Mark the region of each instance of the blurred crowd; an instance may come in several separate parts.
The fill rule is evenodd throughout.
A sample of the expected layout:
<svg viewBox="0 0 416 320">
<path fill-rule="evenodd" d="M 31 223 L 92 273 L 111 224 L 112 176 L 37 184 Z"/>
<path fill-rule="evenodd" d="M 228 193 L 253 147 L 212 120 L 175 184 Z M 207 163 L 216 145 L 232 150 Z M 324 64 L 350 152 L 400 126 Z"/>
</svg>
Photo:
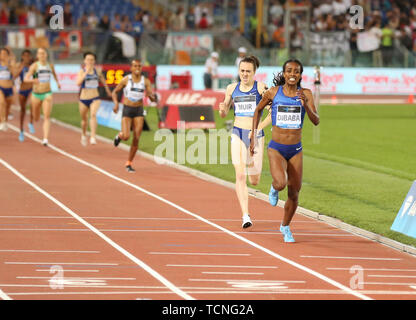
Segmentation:
<svg viewBox="0 0 416 320">
<path fill-rule="evenodd" d="M 416 51 L 416 0 L 269 0 L 267 22 L 262 29 L 261 36 L 261 47 L 280 48 L 285 47 L 284 15 L 287 8 L 300 7 L 307 7 L 311 9 L 311 22 L 308 29 L 314 32 L 350 31 L 349 24 L 351 17 L 348 9 L 354 5 L 359 5 L 364 8 L 364 30 L 370 30 L 380 39 L 380 44 L 386 46 L 397 40 L 411 51 Z M 131 21 L 129 16 L 116 13 L 112 16 L 104 13 L 100 18 L 93 12 L 85 12 L 75 20 L 72 7 L 68 2 L 64 7 L 64 25 L 92 30 L 108 30 L 139 34 L 145 30 L 156 31 L 172 30 L 176 31 L 189 30 L 203 30 L 215 27 L 214 16 L 217 8 L 223 9 L 223 2 L 219 0 L 213 1 L 190 1 L 191 5 L 186 12 L 180 1 L 176 1 L 177 6 L 175 11 L 165 8 L 154 14 L 148 11 L 137 8 L 137 12 Z M 3 0 L 0 4 L 0 25 L 12 24 L 30 27 L 48 26 L 51 15 L 47 6 L 42 13 L 36 6 L 25 6 L 14 0 Z M 255 14 L 256 0 L 246 0 L 246 11 L 252 13 L 246 16 L 247 26 L 245 35 L 254 44 L 257 25 L 257 19 Z M 300 46 L 304 41 L 304 34 L 300 23 L 301 19 L 292 19 L 290 31 L 291 47 Z M 238 14 L 238 0 L 228 0 L 228 13 L 233 12 Z M 352 43 L 356 33 L 363 30 L 352 30 Z"/>
</svg>

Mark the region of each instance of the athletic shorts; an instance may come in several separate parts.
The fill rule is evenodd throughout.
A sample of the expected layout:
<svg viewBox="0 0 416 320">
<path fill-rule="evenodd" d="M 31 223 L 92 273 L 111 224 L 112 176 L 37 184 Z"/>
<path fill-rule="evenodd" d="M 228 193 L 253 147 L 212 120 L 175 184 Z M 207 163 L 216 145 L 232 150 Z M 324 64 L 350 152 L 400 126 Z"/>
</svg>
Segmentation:
<svg viewBox="0 0 416 320">
<path fill-rule="evenodd" d="M 144 110 L 143 106 L 136 107 L 132 107 L 124 105 L 123 106 L 122 118 L 123 117 L 133 118 L 138 117 L 143 117 L 144 115 Z"/>
<path fill-rule="evenodd" d="M 97 97 L 95 97 L 91 99 L 80 99 L 80 103 L 81 102 L 88 108 L 90 108 L 90 106 L 94 101 L 99 99 L 98 95 Z"/>
<path fill-rule="evenodd" d="M 49 92 L 41 93 L 32 92 L 32 96 L 33 96 L 38 99 L 42 101 L 46 99 L 48 97 L 52 95 L 52 93 L 50 90 Z"/>
<path fill-rule="evenodd" d="M 297 154 L 302 151 L 302 145 L 300 141 L 298 144 L 288 145 L 278 143 L 273 140 L 272 139 L 269 143 L 268 148 L 271 148 L 279 152 L 287 161 Z"/>
<path fill-rule="evenodd" d="M 7 98 L 13 95 L 13 90 L 12 86 L 11 88 L 6 88 L 0 87 L 0 89 L 3 93 L 5 98 Z"/>
<path fill-rule="evenodd" d="M 32 89 L 28 89 L 26 90 L 19 90 L 19 94 L 27 98 L 30 94 L 32 91 Z"/>
<path fill-rule="evenodd" d="M 232 131 L 232 135 L 235 135 L 245 144 L 246 148 L 249 148 L 250 144 L 250 138 L 249 133 L 250 135 L 250 130 L 237 127 L 234 126 Z M 257 138 L 265 137 L 263 136 L 265 135 L 263 130 L 262 130 L 257 133 Z"/>
</svg>

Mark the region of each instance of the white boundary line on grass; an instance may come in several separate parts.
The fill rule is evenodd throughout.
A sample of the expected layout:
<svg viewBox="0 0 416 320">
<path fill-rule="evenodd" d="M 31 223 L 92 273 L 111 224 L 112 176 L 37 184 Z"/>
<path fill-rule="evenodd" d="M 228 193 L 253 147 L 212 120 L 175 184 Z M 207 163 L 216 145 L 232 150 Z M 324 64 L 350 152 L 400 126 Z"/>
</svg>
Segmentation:
<svg viewBox="0 0 416 320">
<path fill-rule="evenodd" d="M 166 204 L 175 208 L 180 211 L 197 219 L 215 228 L 220 230 L 229 235 L 254 247 L 288 264 L 330 284 L 342 290 L 347 294 L 350 294 L 360 299 L 367 300 L 372 300 L 371 298 L 366 296 L 323 275 L 307 267 L 295 262 L 276 253 L 260 245 L 241 236 L 206 219 L 180 206 L 128 181 L 118 177 L 104 170 L 61 149 L 56 147 L 52 144 L 48 144 L 48 147 L 60 154 L 76 161 L 99 172 L 112 179 L 127 185 L 152 197 Z M 87 224 L 92 228 L 105 237 L 102 233 L 89 224 L 81 218 L 78 217 L 79 221 L 85 225 Z M 24 135 L 41 144 L 41 140 L 28 133 Z M 19 132 L 17 127 L 10 125 L 10 126 L 14 131 Z"/>
<path fill-rule="evenodd" d="M 169 289 L 181 297 L 187 300 L 194 300 L 194 298 L 182 291 L 161 275 L 149 266 L 116 243 L 82 218 L 77 214 L 58 200 L 23 175 L 8 163 L 1 158 L 0 159 L 0 163 L 18 177 L 51 201 L 61 208 L 86 227 L 118 251 L 131 260 L 136 264 L 142 268 L 152 276 L 163 284 Z"/>
</svg>

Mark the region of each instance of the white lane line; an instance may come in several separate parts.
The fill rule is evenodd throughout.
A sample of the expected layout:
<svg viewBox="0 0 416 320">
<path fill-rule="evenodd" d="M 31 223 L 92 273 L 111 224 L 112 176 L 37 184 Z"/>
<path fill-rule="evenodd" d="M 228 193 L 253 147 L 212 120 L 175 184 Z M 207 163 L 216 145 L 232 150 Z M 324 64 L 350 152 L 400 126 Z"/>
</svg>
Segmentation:
<svg viewBox="0 0 416 320">
<path fill-rule="evenodd" d="M 75 270 L 67 269 L 63 269 L 62 271 L 63 273 L 72 272 L 84 272 L 88 273 L 93 272 L 99 272 L 99 270 Z M 51 270 L 49 269 L 37 269 L 34 271 L 39 272 L 46 272 L 50 273 Z"/>
<path fill-rule="evenodd" d="M 130 281 L 136 280 L 136 278 L 120 278 L 102 277 L 64 277 L 65 280 L 123 280 Z M 46 279 L 50 280 L 52 278 L 48 277 L 41 277 L 23 276 L 18 276 L 15 278 L 20 279 Z"/>
<path fill-rule="evenodd" d="M 361 260 L 372 260 L 391 261 L 398 261 L 403 259 L 397 258 L 390 258 L 366 257 L 346 257 L 328 256 L 310 256 L 302 255 L 299 257 L 305 258 L 309 258 L 328 259 L 342 259 Z"/>
<path fill-rule="evenodd" d="M 181 297 L 187 300 L 194 300 L 194 298 L 184 292 L 180 289 L 175 286 L 169 281 L 142 261 L 123 248 L 108 237 L 96 228 L 90 224 L 66 206 L 41 188 L 37 185 L 31 181 L 2 159 L 0 157 L 0 163 L 21 179 L 65 211 L 107 243 L 128 258 L 146 271 L 152 276 Z"/>
<path fill-rule="evenodd" d="M 363 268 L 360 270 L 367 271 L 383 271 L 400 272 L 416 272 L 416 269 L 398 269 L 380 268 Z M 349 271 L 352 269 L 350 268 L 342 268 L 332 267 L 328 267 L 327 270 L 332 270 L 345 271 Z"/>
<path fill-rule="evenodd" d="M 82 251 L 64 250 L 16 250 L 10 249 L 8 250 L 0 250 L 0 252 L 15 252 L 34 253 L 83 253 L 88 254 L 92 253 L 97 254 L 95 253 L 100 253 L 100 251 Z"/>
<path fill-rule="evenodd" d="M 412 286 L 416 285 L 416 283 L 403 283 L 381 282 L 360 282 L 360 284 L 367 285 L 383 285 L 400 286 Z"/>
<path fill-rule="evenodd" d="M 241 282 L 260 283 L 267 283 L 265 284 L 272 283 L 306 283 L 306 281 L 298 281 L 292 280 L 294 281 L 288 280 L 263 280 L 243 279 L 188 279 L 188 281 L 199 282 Z"/>
<path fill-rule="evenodd" d="M 331 290 L 309 289 L 281 289 L 264 291 L 266 290 L 238 290 L 238 288 L 224 288 L 224 290 L 217 290 L 203 291 L 197 288 L 193 288 L 186 291 L 192 294 L 210 294 L 214 295 L 223 294 L 239 294 L 243 295 L 248 294 L 265 294 L 296 295 L 306 295 L 304 294 L 313 295 L 327 295 L 331 294 L 336 295 L 345 295 L 345 292 L 341 290 Z M 79 292 L 25 292 L 9 293 L 10 296 L 26 296 L 59 295 L 116 295 L 159 294 L 175 294 L 170 291 L 102 291 L 90 292 L 81 291 Z M 362 290 L 361 293 L 371 295 L 416 295 L 416 291 L 388 291 Z M 204 290 L 210 289 L 209 287 Z M 186 288 L 181 288 L 185 290 Z"/>
<path fill-rule="evenodd" d="M 381 278 L 416 278 L 416 276 L 406 275 L 368 275 L 368 277 Z"/>
<path fill-rule="evenodd" d="M 264 273 L 258 272 L 260 273 L 250 272 L 213 272 L 203 271 L 202 274 L 210 274 L 227 275 L 264 275 Z"/>
<path fill-rule="evenodd" d="M 79 265 L 100 266 L 117 266 L 120 264 L 114 263 L 94 263 L 74 262 L 9 262 L 7 261 L 3 263 L 5 264 L 14 265 L 44 265 L 42 266 L 49 265 L 74 265 L 72 266 Z"/>
<path fill-rule="evenodd" d="M 9 295 L 8 295 L 5 293 L 0 289 L 0 298 L 3 300 L 12 300 Z"/>
<path fill-rule="evenodd" d="M 251 254 L 241 254 L 223 253 L 190 253 L 172 252 L 149 252 L 149 254 L 158 255 L 188 255 L 195 256 L 193 255 L 212 256 L 251 256 Z"/>
<path fill-rule="evenodd" d="M 416 290 L 416 286 L 411 286 L 409 287 Z"/>
<path fill-rule="evenodd" d="M 210 225 L 239 240 L 249 244 L 254 247 L 288 264 L 328 283 L 358 298 L 365 300 L 372 300 L 371 298 L 360 293 L 334 280 L 307 267 L 280 255 L 256 243 L 241 236 L 194 213 L 164 198 L 153 193 L 126 180 L 120 178 L 90 163 L 64 151 L 51 144 L 47 146 L 53 150 L 84 165 L 97 171 L 113 179 L 131 187 L 175 208 L 184 213 Z M 40 144 L 41 140 L 27 133 L 24 134 L 30 138 Z M 19 132 L 18 128 L 14 126 L 10 126 L 14 131 Z M 102 233 L 93 227 L 95 231 L 104 236 Z M 87 223 L 86 221 L 78 217 L 83 223 Z"/>
<path fill-rule="evenodd" d="M 168 264 L 165 266 L 172 267 L 185 267 L 212 268 L 249 268 L 268 269 L 276 269 L 279 267 L 275 266 L 252 266 L 232 265 L 199 265 L 179 264 Z"/>
</svg>

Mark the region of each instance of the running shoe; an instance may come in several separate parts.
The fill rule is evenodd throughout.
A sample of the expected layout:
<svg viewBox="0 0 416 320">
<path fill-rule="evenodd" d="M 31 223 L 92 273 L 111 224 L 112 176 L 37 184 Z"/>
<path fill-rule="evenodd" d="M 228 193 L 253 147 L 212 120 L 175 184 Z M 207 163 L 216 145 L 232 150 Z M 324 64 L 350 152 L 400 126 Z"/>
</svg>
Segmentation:
<svg viewBox="0 0 416 320">
<path fill-rule="evenodd" d="M 295 240 L 291 232 L 289 225 L 287 226 L 280 225 L 280 231 L 283 233 L 284 237 L 284 242 L 291 243 L 295 242 Z"/>
<path fill-rule="evenodd" d="M 92 137 L 90 137 L 90 144 L 92 145 L 96 145 L 97 143 L 96 138 Z"/>
<path fill-rule="evenodd" d="M 121 139 L 118 134 L 117 134 L 114 140 L 114 146 L 117 147 L 121 141 Z"/>
<path fill-rule="evenodd" d="M 24 132 L 22 131 L 20 131 L 19 136 L 19 141 L 22 142 L 24 141 Z"/>
<path fill-rule="evenodd" d="M 242 226 L 244 229 L 248 228 L 252 226 L 252 222 L 249 215 L 248 214 L 244 214 L 243 217 L 243 221 Z"/>
<path fill-rule="evenodd" d="M 7 123 L 3 122 L 1 123 L 0 124 L 0 130 L 2 131 L 6 131 L 5 124 Z"/>
<path fill-rule="evenodd" d="M 273 186 L 272 184 L 270 189 L 269 196 L 269 202 L 272 206 L 276 206 L 278 202 L 278 191 L 273 188 Z"/>
<path fill-rule="evenodd" d="M 48 140 L 47 139 L 43 139 L 42 141 L 42 145 L 46 147 L 47 145 L 48 147 Z"/>
<path fill-rule="evenodd" d="M 28 123 L 29 132 L 32 134 L 36 133 L 35 132 L 35 129 L 33 124 L 32 123 Z"/>
<path fill-rule="evenodd" d="M 81 145 L 83 146 L 87 146 L 87 137 L 84 135 L 82 135 L 81 138 Z"/>
<path fill-rule="evenodd" d="M 131 165 L 127 165 L 126 168 L 127 172 L 132 173 L 136 172 L 135 171 L 134 167 L 133 169 Z"/>
</svg>

